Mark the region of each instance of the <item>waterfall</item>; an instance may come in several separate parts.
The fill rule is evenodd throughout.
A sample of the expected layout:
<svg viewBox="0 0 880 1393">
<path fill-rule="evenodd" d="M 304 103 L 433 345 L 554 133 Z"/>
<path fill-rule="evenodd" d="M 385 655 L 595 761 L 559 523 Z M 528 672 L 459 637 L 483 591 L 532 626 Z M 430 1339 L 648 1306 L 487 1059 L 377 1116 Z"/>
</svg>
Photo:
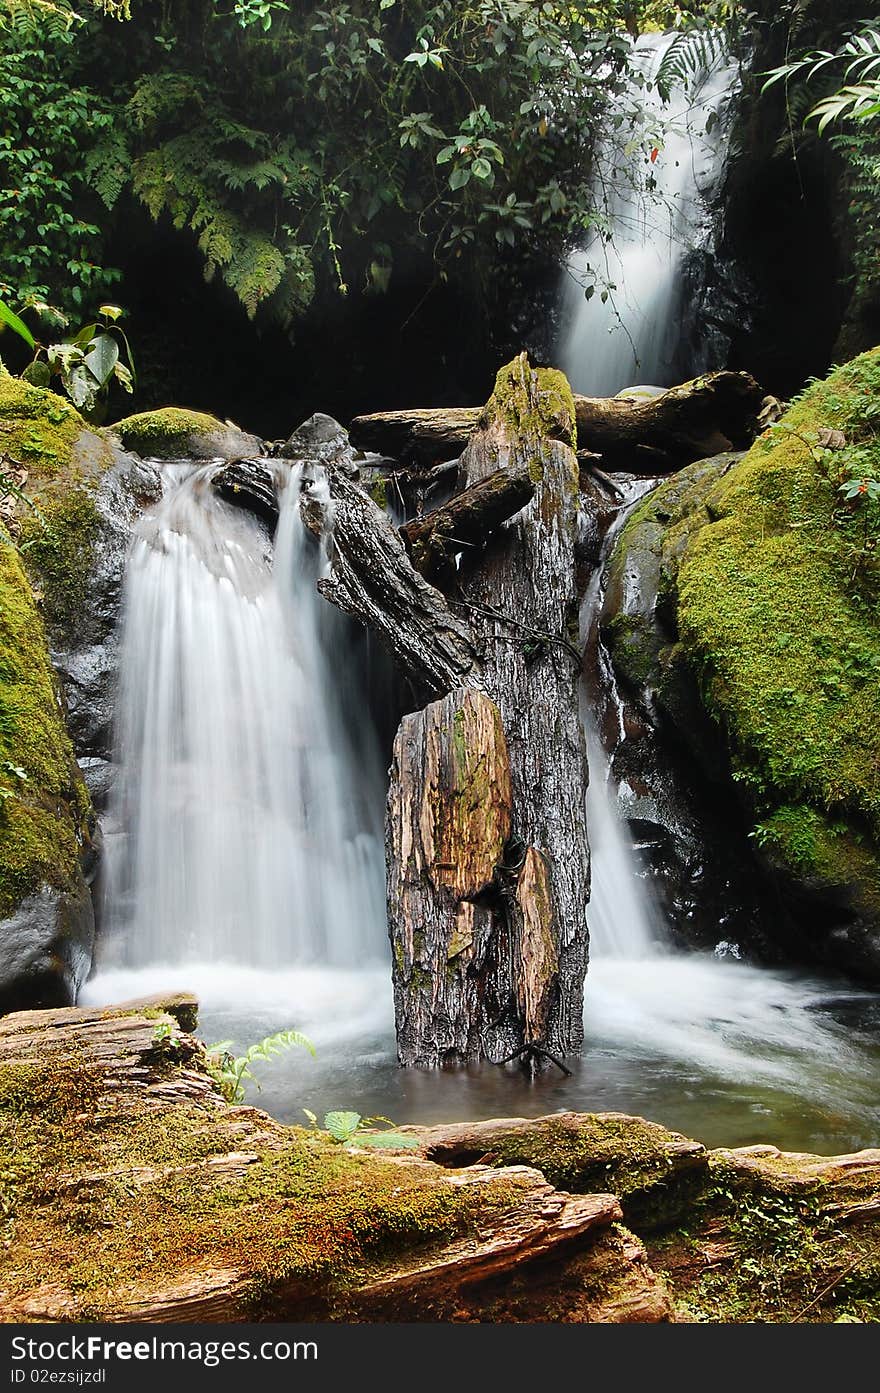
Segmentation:
<svg viewBox="0 0 880 1393">
<path fill-rule="evenodd" d="M 164 467 L 165 496 L 139 526 L 127 568 L 116 742 L 119 771 L 106 824 L 106 880 L 102 966 L 145 968 L 150 965 L 229 964 L 278 972 L 291 965 L 353 966 L 381 959 L 385 942 L 382 775 L 366 712 L 356 733 L 345 719 L 341 698 L 346 656 L 340 632 L 343 621 L 315 591 L 322 556 L 301 522 L 300 490 L 326 491 L 324 476 L 278 460 L 279 519 L 273 563 L 269 537 L 257 519 L 218 500 L 210 483 L 215 465 L 172 464 Z"/>
<path fill-rule="evenodd" d="M 711 203 L 724 169 L 726 115 L 737 69 L 728 58 L 706 71 L 686 89 L 676 88 L 666 105 L 654 86 L 634 88 L 636 114 L 629 120 L 625 99 L 617 113 L 610 113 L 609 133 L 597 150 L 592 203 L 603 215 L 603 229 L 571 257 L 565 272 L 562 309 L 565 328 L 559 357 L 575 392 L 608 397 L 637 382 L 669 387 L 675 379 L 675 362 L 681 336 L 681 272 L 686 254 L 709 239 Z M 635 63 L 645 81 L 651 84 L 676 35 L 643 35 L 635 44 Z M 588 300 L 584 291 L 596 287 Z"/>
<path fill-rule="evenodd" d="M 617 790 L 613 782 L 610 761 L 603 746 L 600 723 L 614 725 L 618 737 L 623 735 L 623 710 L 611 661 L 598 630 L 606 573 L 605 563 L 630 507 L 655 485 L 653 480 L 638 480 L 627 487 L 627 499 L 605 537 L 601 557 L 588 586 L 580 611 L 580 641 L 585 654 L 585 673 L 581 691 L 581 719 L 585 735 L 589 772 L 587 812 L 591 858 L 591 895 L 588 916 L 592 959 L 645 959 L 662 951 L 663 930 L 639 874 L 635 854 L 617 810 Z"/>
</svg>

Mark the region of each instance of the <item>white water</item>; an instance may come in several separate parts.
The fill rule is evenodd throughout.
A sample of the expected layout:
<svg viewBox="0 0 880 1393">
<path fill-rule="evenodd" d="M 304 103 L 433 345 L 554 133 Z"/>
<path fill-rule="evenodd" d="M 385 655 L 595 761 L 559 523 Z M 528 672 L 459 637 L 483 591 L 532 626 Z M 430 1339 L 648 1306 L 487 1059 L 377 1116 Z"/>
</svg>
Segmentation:
<svg viewBox="0 0 880 1393">
<path fill-rule="evenodd" d="M 366 714 L 357 733 L 357 748 L 342 709 L 345 656 L 339 619 L 314 589 L 321 557 L 299 518 L 299 488 L 324 489 L 323 474 L 306 483 L 301 470 L 279 462 L 280 513 L 273 566 L 268 538 L 256 519 L 217 500 L 208 480 L 214 466 L 167 465 L 164 498 L 140 526 L 127 569 L 117 740 L 118 776 L 107 820 L 102 973 L 88 988 L 89 999 L 107 998 L 109 967 L 185 969 L 172 974 L 197 989 L 207 963 L 212 992 L 218 987 L 217 964 L 235 965 L 231 974 L 243 993 L 260 991 L 253 974 L 260 969 L 282 974 L 295 964 L 349 967 L 383 959 L 385 934 L 381 772 Z M 335 672 L 327 660 L 332 641 Z"/>
<path fill-rule="evenodd" d="M 655 90 L 638 89 L 631 118 L 621 103 L 624 120 L 619 130 L 611 129 L 596 154 L 597 168 L 593 184 L 594 204 L 605 216 L 605 238 L 598 232 L 570 260 L 565 273 L 563 301 L 564 338 L 561 347 L 561 365 L 576 392 L 606 397 L 638 383 L 665 386 L 673 384 L 673 360 L 680 334 L 681 265 L 687 252 L 702 243 L 708 231 L 708 203 L 722 175 L 724 158 L 724 121 L 720 119 L 729 103 L 736 70 L 731 62 L 720 63 L 684 89 L 676 89 L 665 105 Z M 652 80 L 675 35 L 645 35 L 636 41 L 636 59 L 647 80 Z M 584 289 L 594 284 L 593 298 L 585 299 Z"/>
</svg>

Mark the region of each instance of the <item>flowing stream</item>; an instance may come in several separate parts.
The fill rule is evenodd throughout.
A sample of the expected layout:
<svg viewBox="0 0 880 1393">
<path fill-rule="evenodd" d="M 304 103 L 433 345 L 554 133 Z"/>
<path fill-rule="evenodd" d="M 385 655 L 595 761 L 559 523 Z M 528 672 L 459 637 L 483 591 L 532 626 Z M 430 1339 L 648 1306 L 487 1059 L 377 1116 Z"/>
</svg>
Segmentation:
<svg viewBox="0 0 880 1393">
<path fill-rule="evenodd" d="M 706 241 L 711 225 L 711 200 L 724 171 L 726 115 L 732 100 L 737 66 L 729 59 L 717 61 L 685 88 L 674 89 L 668 103 L 663 103 L 655 87 L 638 90 L 639 125 L 634 127 L 625 116 L 618 130 L 609 120 L 608 134 L 597 151 L 593 190 L 593 205 L 602 212 L 606 223 L 570 260 L 564 274 L 560 360 L 575 392 L 606 397 L 637 383 L 664 386 L 673 384 L 682 317 L 681 271 L 686 254 Z M 676 35 L 643 35 L 635 44 L 635 59 L 646 80 L 652 82 Z"/>
<path fill-rule="evenodd" d="M 345 627 L 313 588 L 320 559 L 301 531 L 297 473 L 284 479 L 274 568 L 268 536 L 254 519 L 216 500 L 205 467 L 170 465 L 164 499 L 143 523 L 131 553 L 124 628 L 118 757 L 122 768 L 107 825 L 108 880 L 101 963 L 82 1000 L 110 1003 L 156 991 L 191 990 L 199 994 L 203 1037 L 232 1039 L 238 1047 L 293 1025 L 315 1041 L 317 1060 L 295 1052 L 264 1068 L 261 1103 L 285 1120 L 340 1107 L 411 1121 L 437 1121 L 573 1109 L 626 1111 L 654 1118 L 717 1146 L 762 1141 L 831 1153 L 875 1141 L 880 1114 L 872 1084 L 879 1062 L 877 997 L 800 972 L 763 971 L 725 958 L 672 952 L 621 819 L 595 717 L 598 702 L 617 708 L 613 672 L 595 630 L 605 569 L 599 568 L 584 603 L 581 626 L 595 675 L 585 680 L 583 712 L 592 774 L 588 811 L 593 852 L 592 955 L 586 998 L 586 1049 L 569 1080 L 553 1071 L 529 1084 L 517 1070 L 484 1064 L 453 1072 L 397 1068 L 383 907 L 381 825 L 384 792 L 361 690 L 344 699 Z"/>
</svg>

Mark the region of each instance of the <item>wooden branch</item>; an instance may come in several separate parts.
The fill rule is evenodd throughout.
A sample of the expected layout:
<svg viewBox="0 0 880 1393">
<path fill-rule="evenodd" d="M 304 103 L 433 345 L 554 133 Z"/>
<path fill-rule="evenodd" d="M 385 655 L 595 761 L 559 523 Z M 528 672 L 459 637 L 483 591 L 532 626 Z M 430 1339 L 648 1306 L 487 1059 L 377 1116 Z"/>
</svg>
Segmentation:
<svg viewBox="0 0 880 1393">
<path fill-rule="evenodd" d="M 694 460 L 750 444 L 758 428 L 757 419 L 763 400 L 762 390 L 748 373 L 724 371 L 705 375 L 648 399 L 575 397 L 578 447 L 602 455 L 606 467 L 624 467 L 631 472 L 649 474 L 668 472 Z M 351 421 L 351 441 L 361 448 L 375 450 L 404 460 L 412 467 L 424 468 L 462 454 L 484 417 L 484 407 L 460 407 L 404 410 L 360 416 Z"/>
<path fill-rule="evenodd" d="M 405 673 L 429 696 L 441 695 L 477 676 L 479 664 L 468 624 L 451 611 L 444 597 L 413 567 L 399 532 L 387 516 L 359 486 L 333 466 L 328 466 L 329 505 L 313 498 L 303 502 L 303 511 L 309 525 L 324 535 L 331 573 L 317 582 L 321 595 L 371 628 L 383 640 Z"/>
<path fill-rule="evenodd" d="M 522 509 L 534 495 L 535 485 L 526 468 L 515 472 L 499 470 L 474 486 L 456 494 L 444 505 L 412 520 L 400 529 L 409 555 L 416 569 L 429 579 L 448 580 L 454 571 L 453 557 L 464 548 L 479 549 L 485 546 L 491 533 Z"/>
<path fill-rule="evenodd" d="M 427 698 L 442 694 L 468 680 L 479 667 L 467 622 L 452 613 L 444 597 L 412 565 L 398 530 L 371 498 L 333 462 L 312 462 L 308 466 L 301 506 L 306 525 L 327 547 L 330 572 L 317 583 L 323 597 L 371 628 L 383 640 L 403 670 Z M 278 520 L 277 479 L 289 461 L 237 460 L 219 469 L 212 477 L 212 486 L 229 502 L 258 513 L 274 527 Z M 318 477 L 327 479 L 330 497 L 323 499 L 312 486 Z"/>
</svg>

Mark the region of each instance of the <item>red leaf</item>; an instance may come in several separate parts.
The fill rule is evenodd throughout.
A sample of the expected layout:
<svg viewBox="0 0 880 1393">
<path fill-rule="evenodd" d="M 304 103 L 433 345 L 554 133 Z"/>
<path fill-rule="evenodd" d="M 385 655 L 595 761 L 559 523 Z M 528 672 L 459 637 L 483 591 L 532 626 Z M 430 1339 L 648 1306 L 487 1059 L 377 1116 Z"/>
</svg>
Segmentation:
<svg viewBox="0 0 880 1393">
<path fill-rule="evenodd" d="M 659 147 L 655 147 L 650 151 L 650 157 L 651 163 L 655 162 L 659 154 Z"/>
</svg>

